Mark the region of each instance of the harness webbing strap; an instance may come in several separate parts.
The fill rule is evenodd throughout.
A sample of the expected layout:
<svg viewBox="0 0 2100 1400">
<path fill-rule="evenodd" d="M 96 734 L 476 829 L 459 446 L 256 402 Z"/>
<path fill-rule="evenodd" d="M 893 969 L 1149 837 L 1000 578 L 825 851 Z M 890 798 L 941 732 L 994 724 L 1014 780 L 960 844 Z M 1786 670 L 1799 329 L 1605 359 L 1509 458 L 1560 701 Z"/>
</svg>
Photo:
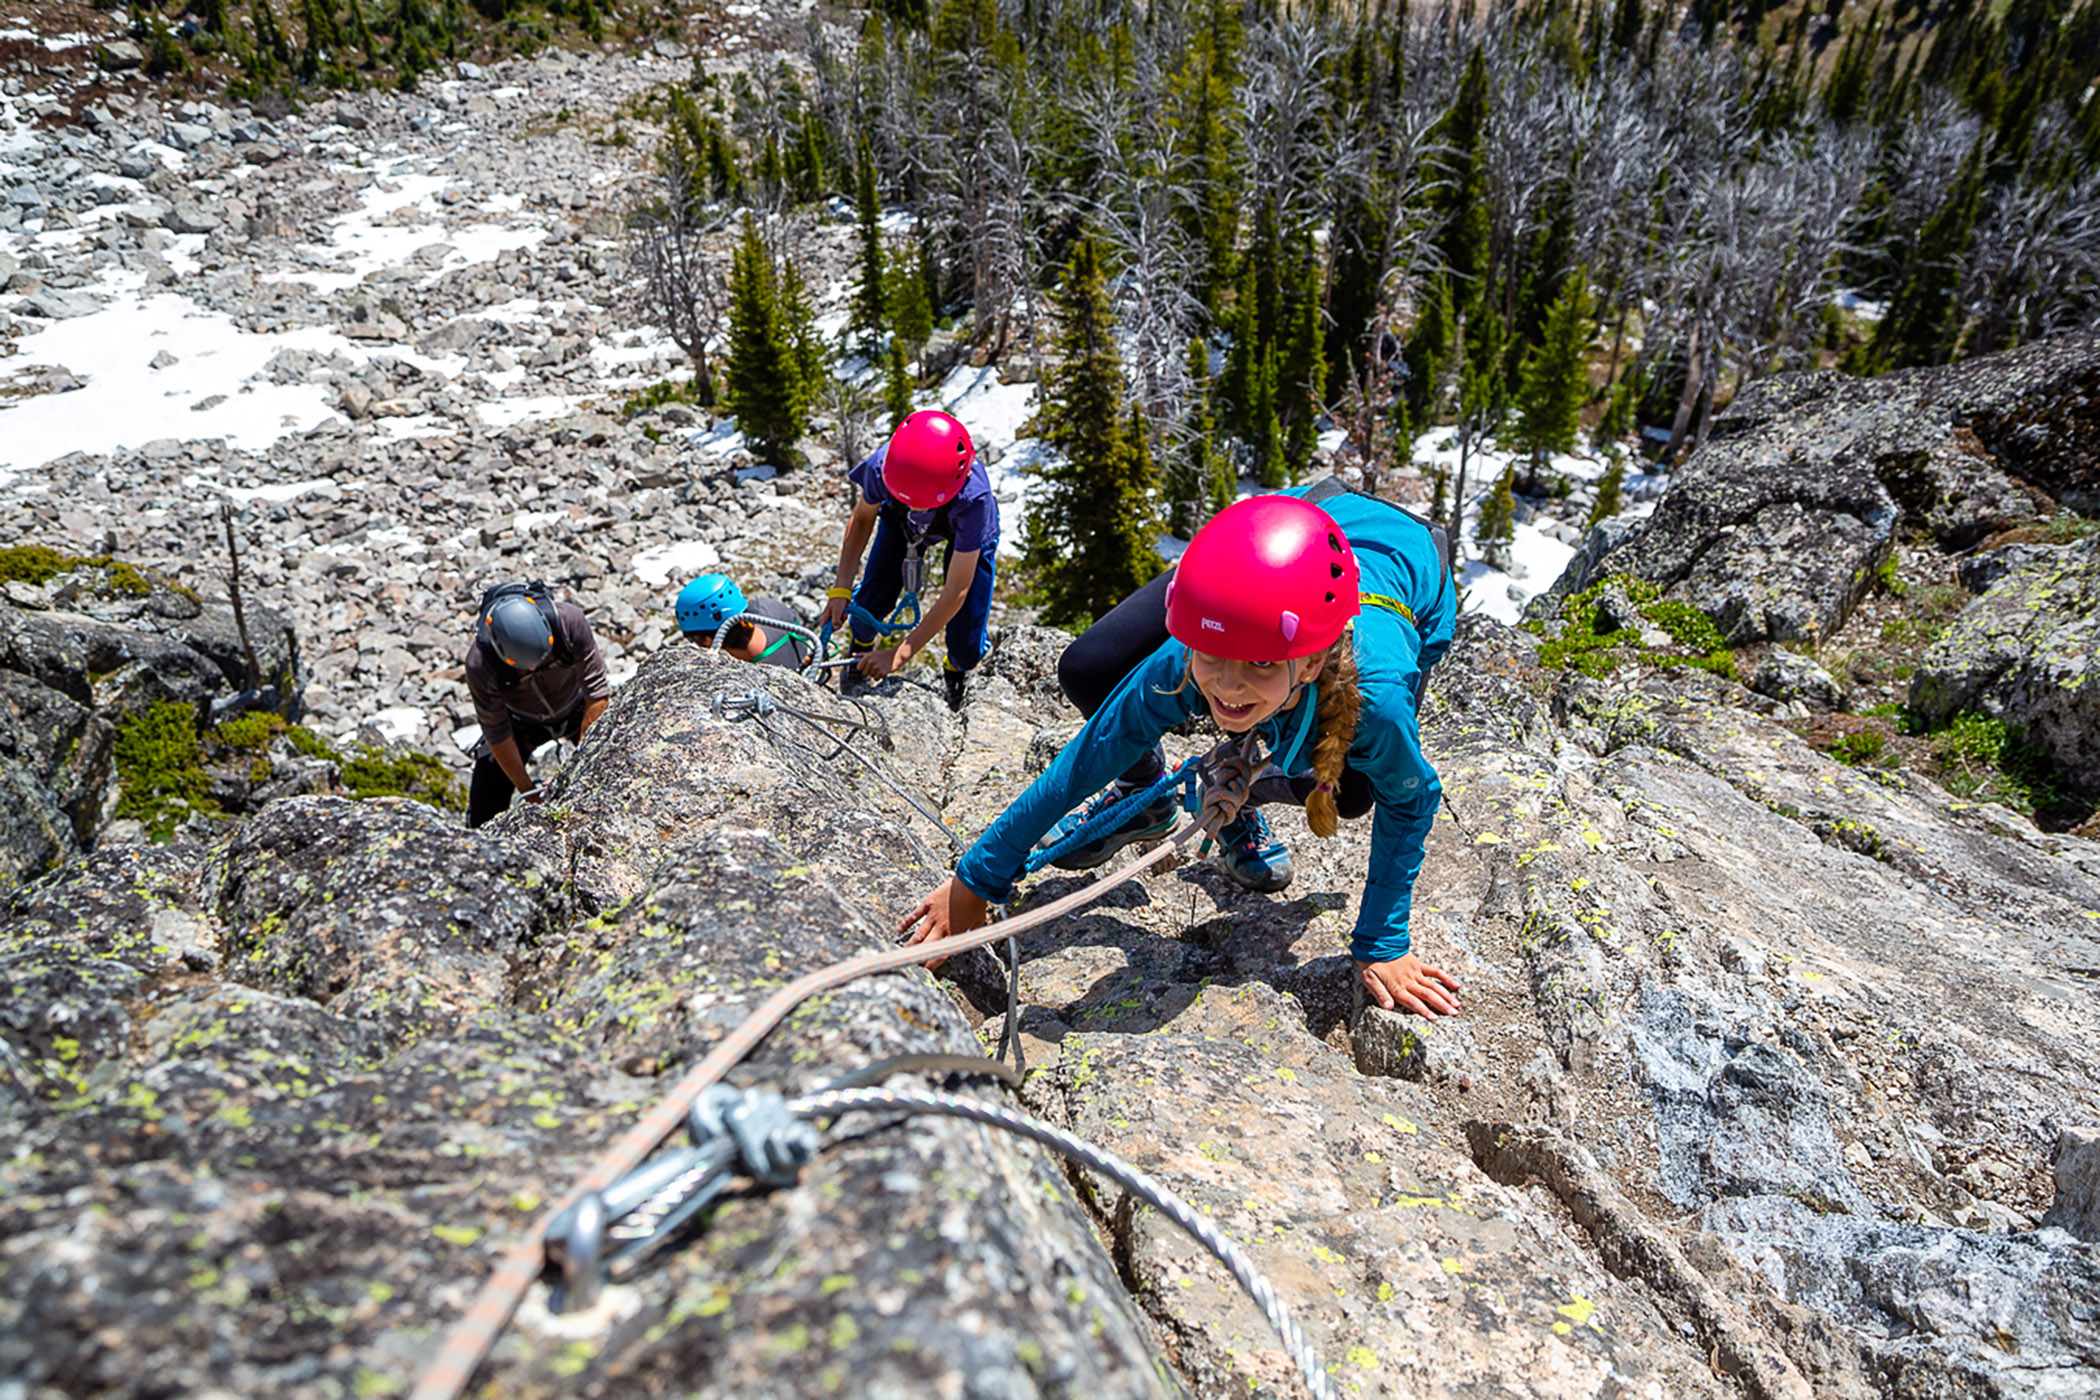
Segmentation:
<svg viewBox="0 0 2100 1400">
<path fill-rule="evenodd" d="M 1359 596 L 1361 604 L 1379 607 L 1396 613 L 1418 628 L 1421 624 L 1416 614 L 1406 603 L 1386 595 L 1369 592 L 1360 592 Z"/>
</svg>

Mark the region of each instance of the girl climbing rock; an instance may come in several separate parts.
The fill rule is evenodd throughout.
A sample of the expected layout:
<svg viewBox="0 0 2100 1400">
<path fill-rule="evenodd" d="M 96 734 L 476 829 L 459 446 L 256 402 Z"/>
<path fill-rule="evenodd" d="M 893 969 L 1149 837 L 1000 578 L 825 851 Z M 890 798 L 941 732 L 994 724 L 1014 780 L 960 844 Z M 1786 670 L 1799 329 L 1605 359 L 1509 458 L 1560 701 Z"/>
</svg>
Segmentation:
<svg viewBox="0 0 2100 1400">
<path fill-rule="evenodd" d="M 1288 854 L 1270 833 L 1258 807 L 1267 800 L 1301 804 L 1316 835 L 1332 836 L 1340 819 L 1373 814 L 1371 859 L 1352 941 L 1356 969 L 1370 1000 L 1432 1018 L 1457 1012 L 1458 981 L 1410 952 L 1410 898 L 1442 789 L 1420 746 L 1416 714 L 1426 674 L 1451 643 L 1456 609 L 1448 572 L 1429 526 L 1397 506 L 1321 484 L 1324 509 L 1295 494 L 1253 497 L 1225 509 L 1196 535 L 1176 568 L 1125 600 L 1068 647 L 1060 660 L 1060 685 L 1088 717 L 1082 730 L 899 927 L 917 944 L 981 926 L 988 904 L 1007 900 L 1033 846 L 1056 826 L 1069 834 L 1109 802 L 1147 788 L 1164 773 L 1160 737 L 1173 726 L 1207 715 L 1230 736 L 1259 730 L 1275 760 L 1253 779 L 1246 803 L 1219 832 L 1223 861 L 1232 878 L 1256 890 L 1279 890 L 1290 878 Z M 1166 794 L 1118 830 L 1068 852 L 1058 865 L 1097 865 L 1124 844 L 1164 835 L 1175 822 L 1175 800 Z M 1219 783 L 1204 801 L 1231 816 L 1235 784 Z M 1106 783 L 1111 785 L 1071 819 L 1058 820 Z"/>
<path fill-rule="evenodd" d="M 859 673 L 876 680 L 907 664 L 944 628 L 946 649 L 944 676 L 949 707 L 960 709 L 965 679 L 984 654 L 999 538 L 998 504 L 966 428 L 946 413 L 926 409 L 907 416 L 888 443 L 849 472 L 860 496 L 846 528 L 836 579 L 818 625 L 844 623 L 851 607 L 860 613 L 852 621 L 853 648 Z M 944 589 L 894 649 L 875 649 L 876 634 L 866 619 L 884 619 L 906 593 L 916 598 L 923 569 L 922 551 L 935 540 L 946 545 Z M 873 546 L 858 590 L 852 586 L 872 534 Z"/>
</svg>

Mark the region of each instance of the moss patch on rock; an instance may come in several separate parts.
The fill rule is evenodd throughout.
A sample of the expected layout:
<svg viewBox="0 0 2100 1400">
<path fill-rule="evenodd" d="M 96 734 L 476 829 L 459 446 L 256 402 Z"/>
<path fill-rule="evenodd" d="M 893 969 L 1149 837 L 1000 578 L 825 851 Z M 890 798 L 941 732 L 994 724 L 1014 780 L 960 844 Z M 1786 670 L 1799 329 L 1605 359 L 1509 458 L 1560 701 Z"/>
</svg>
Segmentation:
<svg viewBox="0 0 2100 1400">
<path fill-rule="evenodd" d="M 1730 679 L 1736 678 L 1735 656 L 1712 619 L 1694 605 L 1664 598 L 1661 589 L 1650 581 L 1619 573 L 1565 599 L 1559 608 L 1560 630 L 1556 635 L 1541 621 L 1523 623 L 1525 628 L 1547 638 L 1538 653 L 1539 664 L 1551 671 L 1569 667 L 1596 678 L 1604 677 L 1632 661 L 1663 668 L 1693 667 Z M 1670 636 L 1672 648 L 1646 646 L 1639 631 L 1627 627 L 1599 632 L 1599 598 L 1612 588 L 1622 592 L 1645 621 Z"/>
<path fill-rule="evenodd" d="M 205 770 L 194 708 L 165 700 L 122 722 L 117 729 L 114 748 L 120 795 L 115 815 L 140 821 L 154 841 L 170 840 L 176 827 L 193 815 L 217 815 L 217 809 L 208 796 L 209 778 Z"/>
<path fill-rule="evenodd" d="M 33 544 L 11 546 L 0 550 L 0 581 L 21 581 L 41 585 L 60 575 L 83 570 L 100 571 L 100 587 L 108 591 L 139 597 L 152 593 L 157 586 L 197 600 L 194 590 L 106 554 L 91 556 L 70 555 L 46 546 Z"/>
</svg>

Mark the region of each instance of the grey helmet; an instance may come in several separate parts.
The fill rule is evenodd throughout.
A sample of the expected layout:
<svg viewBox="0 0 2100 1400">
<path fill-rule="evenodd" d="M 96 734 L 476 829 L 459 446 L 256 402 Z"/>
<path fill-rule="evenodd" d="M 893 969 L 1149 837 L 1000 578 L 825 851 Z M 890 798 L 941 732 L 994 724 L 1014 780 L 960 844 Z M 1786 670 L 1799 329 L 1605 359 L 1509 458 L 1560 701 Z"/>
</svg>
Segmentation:
<svg viewBox="0 0 2100 1400">
<path fill-rule="evenodd" d="M 509 593 L 495 599 L 484 611 L 478 623 L 479 642 L 501 664 L 506 677 L 533 672 L 546 662 L 554 651 L 555 641 L 539 601 L 526 593 Z"/>
</svg>

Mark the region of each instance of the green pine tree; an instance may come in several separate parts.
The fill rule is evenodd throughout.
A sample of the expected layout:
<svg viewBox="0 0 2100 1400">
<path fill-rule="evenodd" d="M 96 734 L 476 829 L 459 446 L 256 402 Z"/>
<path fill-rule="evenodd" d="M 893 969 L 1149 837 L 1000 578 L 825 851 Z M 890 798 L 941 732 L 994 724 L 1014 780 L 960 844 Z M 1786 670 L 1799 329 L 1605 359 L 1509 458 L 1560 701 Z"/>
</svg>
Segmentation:
<svg viewBox="0 0 2100 1400">
<path fill-rule="evenodd" d="M 1448 144 L 1450 151 L 1446 182 L 1437 211 L 1443 220 L 1438 243 L 1455 284 L 1454 297 L 1459 309 L 1469 314 L 1483 297 L 1489 269 L 1490 221 L 1486 195 L 1486 145 L 1489 114 L 1489 83 L 1483 47 L 1474 47 L 1456 99 L 1435 130 L 1435 135 Z"/>
<path fill-rule="evenodd" d="M 1584 268 L 1577 268 L 1548 312 L 1538 343 L 1523 357 L 1512 438 L 1515 445 L 1531 453 L 1526 494 L 1540 494 L 1540 473 L 1549 454 L 1572 451 L 1576 441 L 1581 407 L 1588 396 L 1588 345 L 1591 334 L 1591 305 Z"/>
<path fill-rule="evenodd" d="M 1442 401 L 1442 387 L 1452 347 L 1455 313 L 1448 279 L 1437 275 L 1425 289 L 1422 305 L 1407 340 L 1404 353 L 1406 369 L 1405 398 L 1409 420 L 1424 430 L 1440 419 L 1445 407 Z"/>
<path fill-rule="evenodd" d="M 157 12 L 146 16 L 144 27 L 144 70 L 149 76 L 164 77 L 188 73 L 190 65 L 188 57 L 163 18 Z"/>
<path fill-rule="evenodd" d="M 884 289 L 885 262 L 879 222 L 881 210 L 875 169 L 870 145 L 864 139 L 857 147 L 855 176 L 856 218 L 860 247 L 859 280 L 854 297 L 850 327 L 862 331 L 864 343 L 870 346 L 887 322 Z"/>
<path fill-rule="evenodd" d="M 1035 429 L 1062 459 L 1043 471 L 1044 489 L 1029 513 L 1023 550 L 1046 621 L 1056 625 L 1082 625 L 1103 614 L 1157 573 L 1150 465 L 1143 443 L 1132 441 L 1125 423 L 1128 397 L 1097 245 L 1091 236 L 1078 241 L 1055 299 L 1059 317 L 1055 365 L 1045 376 Z"/>
<path fill-rule="evenodd" d="M 1511 325 L 1510 358 L 1505 361 L 1505 372 L 1514 378 L 1520 370 L 1518 360 L 1526 348 L 1536 346 L 1542 337 L 1550 309 L 1563 290 L 1574 260 L 1575 224 L 1573 187 L 1561 180 L 1547 197 L 1546 214 L 1527 252 L 1521 274 L 1521 287 Z"/>
<path fill-rule="evenodd" d="M 934 326 L 934 313 L 928 299 L 928 281 L 925 262 L 914 249 L 892 251 L 887 257 L 884 284 L 884 299 L 892 335 L 902 343 L 910 358 L 916 358 L 930 336 Z"/>
<path fill-rule="evenodd" d="M 1224 423 L 1235 436 L 1252 443 L 1259 429 L 1254 404 L 1263 348 L 1257 320 L 1255 271 L 1251 257 L 1243 260 L 1234 299 L 1227 318 L 1228 343 L 1226 361 L 1219 387 Z"/>
<path fill-rule="evenodd" d="M 1513 464 L 1506 467 L 1482 503 L 1475 524 L 1475 537 L 1491 560 L 1501 557 L 1501 547 L 1514 540 L 1514 488 L 1515 470 Z"/>
<path fill-rule="evenodd" d="M 884 394 L 885 408 L 892 426 L 902 422 L 913 410 L 914 386 L 901 337 L 893 336 L 890 342 L 886 363 Z"/>
<path fill-rule="evenodd" d="M 1606 473 L 1598 482 L 1595 500 L 1586 518 L 1585 531 L 1593 529 L 1602 522 L 1618 514 L 1624 508 L 1623 487 L 1625 476 L 1625 460 L 1623 456 L 1615 454 Z"/>
<path fill-rule="evenodd" d="M 1382 189 L 1374 187 L 1346 197 L 1331 239 L 1333 255 L 1327 290 L 1327 324 L 1324 356 L 1326 371 L 1325 393 L 1330 402 L 1339 399 L 1349 378 L 1361 370 L 1369 355 L 1369 326 L 1381 303 L 1388 256 Z"/>
<path fill-rule="evenodd" d="M 304 83 L 320 82 L 325 67 L 332 67 L 333 57 L 343 44 L 329 0 L 302 0 L 302 17 L 305 33 L 298 74 Z"/>
<path fill-rule="evenodd" d="M 1190 340 L 1187 352 L 1188 396 L 1186 413 L 1181 426 L 1182 445 L 1174 452 L 1166 483 L 1170 534 L 1189 539 L 1214 510 L 1233 499 L 1229 463 L 1217 448 L 1209 382 L 1210 347 L 1201 337 Z M 1222 486 L 1223 503 L 1218 500 Z"/>
<path fill-rule="evenodd" d="M 1290 468 L 1285 431 L 1277 410 L 1278 386 L 1278 357 L 1273 349 L 1262 358 L 1254 374 L 1254 400 L 1250 408 L 1254 431 L 1252 444 L 1256 455 L 1256 478 L 1266 489 L 1279 489 L 1289 483 Z"/>
<path fill-rule="evenodd" d="M 347 20 L 344 33 L 347 43 L 358 50 L 364 57 L 364 66 L 370 68 L 376 62 L 377 44 L 369 25 L 362 0 L 347 0 Z"/>
<path fill-rule="evenodd" d="M 733 253 L 729 287 L 729 340 L 723 399 L 756 456 L 781 466 L 791 466 L 796 442 L 806 434 L 821 363 L 810 349 L 817 338 L 807 319 L 807 302 L 791 265 L 785 278 L 777 274 L 754 218 L 747 214 L 739 243 Z"/>
<path fill-rule="evenodd" d="M 1293 477 L 1309 467 L 1317 438 L 1317 418 L 1326 378 L 1321 310 L 1320 267 L 1309 232 L 1289 269 L 1288 279 L 1283 287 L 1276 387 L 1278 417 L 1287 427 L 1285 454 Z"/>
<path fill-rule="evenodd" d="M 277 20 L 271 0 L 253 0 L 251 18 L 255 31 L 255 48 L 259 57 L 265 64 L 280 69 L 290 69 L 293 64 L 293 54 L 288 40 Z"/>
</svg>

